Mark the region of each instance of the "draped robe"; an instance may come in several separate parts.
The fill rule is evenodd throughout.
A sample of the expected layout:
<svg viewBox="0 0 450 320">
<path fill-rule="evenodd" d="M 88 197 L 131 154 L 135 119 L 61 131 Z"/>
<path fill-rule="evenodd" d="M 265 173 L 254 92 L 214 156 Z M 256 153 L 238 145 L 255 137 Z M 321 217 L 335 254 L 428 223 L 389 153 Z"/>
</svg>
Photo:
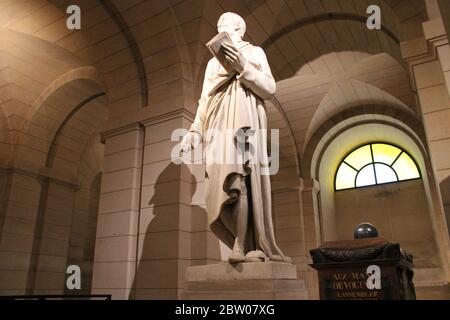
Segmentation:
<svg viewBox="0 0 450 320">
<path fill-rule="evenodd" d="M 264 101 L 272 98 L 276 90 L 276 84 L 271 72 L 264 50 L 243 41 L 235 46 L 240 49 L 247 61 L 243 73 L 233 72 L 229 73 L 224 69 L 216 58 L 212 58 L 209 62 L 206 70 L 202 93 L 194 123 L 189 131 L 198 133 L 203 137 L 204 153 L 204 160 L 206 164 L 205 185 L 208 222 L 213 233 L 229 247 L 233 248 L 236 232 L 236 221 L 225 221 L 232 219 L 232 212 L 240 196 L 242 176 L 250 181 L 249 226 L 245 247 L 245 251 L 262 250 L 270 260 L 287 261 L 291 260 L 283 255 L 276 243 L 272 219 L 272 209 L 270 176 L 261 172 L 268 163 L 267 146 L 267 136 L 263 134 L 250 141 L 246 140 L 247 148 L 253 150 L 257 161 L 248 161 L 244 163 L 226 161 L 229 154 L 237 154 L 236 135 L 239 130 L 245 131 L 252 130 L 267 130 L 267 119 L 265 110 Z M 225 134 L 232 131 L 233 135 Z"/>
</svg>

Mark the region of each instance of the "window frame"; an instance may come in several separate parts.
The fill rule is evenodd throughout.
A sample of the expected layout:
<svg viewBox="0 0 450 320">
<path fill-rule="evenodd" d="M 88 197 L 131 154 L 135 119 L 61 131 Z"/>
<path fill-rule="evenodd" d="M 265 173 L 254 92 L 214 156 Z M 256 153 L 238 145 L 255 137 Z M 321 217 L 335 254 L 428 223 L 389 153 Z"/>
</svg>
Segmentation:
<svg viewBox="0 0 450 320">
<path fill-rule="evenodd" d="M 388 142 L 379 141 L 375 141 L 362 144 L 354 148 L 343 157 L 335 171 L 334 178 L 334 191 L 337 192 L 344 191 L 367 188 L 412 181 L 418 180 L 422 180 L 423 176 L 420 168 L 415 158 L 407 151 L 404 148 L 392 143 Z M 403 153 L 409 156 L 413 162 L 419 174 L 419 178 L 406 179 L 400 180 L 397 171 L 393 167 L 395 163 L 399 160 Z M 382 144 L 394 147 L 400 150 L 399 154 L 391 165 L 381 162 L 375 162 L 375 158 L 373 150 L 373 145 L 377 144 Z M 358 170 L 345 161 L 352 153 L 366 146 L 369 146 L 370 148 L 372 162 L 366 164 L 359 170 Z M 356 174 L 354 180 L 354 187 L 342 189 L 337 190 L 337 177 L 339 170 L 343 164 L 344 164 L 356 171 Z M 378 183 L 375 165 L 380 164 L 387 166 L 393 170 L 398 180 L 394 182 Z M 374 168 L 375 184 L 370 185 L 366 186 L 356 186 L 356 182 L 359 174 L 362 170 L 372 164 Z"/>
</svg>

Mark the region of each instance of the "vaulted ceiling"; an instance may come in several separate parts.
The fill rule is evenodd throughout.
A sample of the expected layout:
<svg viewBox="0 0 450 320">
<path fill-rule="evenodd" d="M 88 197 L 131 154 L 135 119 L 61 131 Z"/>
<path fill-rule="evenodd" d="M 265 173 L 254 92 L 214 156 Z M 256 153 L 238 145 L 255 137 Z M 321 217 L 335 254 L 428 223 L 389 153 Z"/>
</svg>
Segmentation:
<svg viewBox="0 0 450 320">
<path fill-rule="evenodd" d="M 184 108 L 194 113 L 201 89 L 205 67 L 210 55 L 204 45 L 216 32 L 216 22 L 224 11 L 234 11 L 243 16 L 247 24 L 247 40 L 264 48 L 278 85 L 276 99 L 268 106 L 271 126 L 282 128 L 282 146 L 286 166 L 296 167 L 295 158 L 300 158 L 305 145 L 318 127 L 334 115 L 358 104 L 377 103 L 414 113 L 416 109 L 414 92 L 410 88 L 408 76 L 400 54 L 399 42 L 423 36 L 421 23 L 428 19 L 425 0 L 176 0 L 1 0 L 0 5 L 0 29 L 9 34 L 21 33 L 60 48 L 64 53 L 53 50 L 51 56 L 39 58 L 40 65 L 21 70 L 20 55 L 27 49 L 24 44 L 6 49 L 10 64 L 8 72 L 17 75 L 9 78 L 8 92 L 20 90 L 38 95 L 58 76 L 50 74 L 53 69 L 67 70 L 74 67 L 91 66 L 101 75 L 107 97 L 110 127 L 124 125 L 140 119 Z M 370 30 L 365 26 L 367 6 L 377 4 L 382 8 L 383 30 Z M 74 3 L 82 9 L 82 30 L 69 30 L 66 26 L 66 8 Z M 8 109 L 0 119 L 17 117 L 16 111 Z M 41 67 L 43 78 L 32 75 Z M 26 74 L 20 82 L 18 74 Z M 28 86 L 27 79 L 35 82 Z M 25 114 L 30 110 L 23 106 Z"/>
</svg>

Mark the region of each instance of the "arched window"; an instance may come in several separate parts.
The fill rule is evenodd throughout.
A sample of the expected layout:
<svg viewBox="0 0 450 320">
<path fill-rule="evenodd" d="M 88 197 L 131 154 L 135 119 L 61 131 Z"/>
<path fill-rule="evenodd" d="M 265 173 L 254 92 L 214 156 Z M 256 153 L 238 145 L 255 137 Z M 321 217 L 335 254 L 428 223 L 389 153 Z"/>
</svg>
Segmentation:
<svg viewBox="0 0 450 320">
<path fill-rule="evenodd" d="M 338 168 L 335 179 L 335 187 L 336 191 L 397 182 L 417 179 L 421 179 L 421 174 L 413 158 L 405 151 L 395 146 L 384 143 L 372 143 L 358 148 L 347 155 Z"/>
</svg>

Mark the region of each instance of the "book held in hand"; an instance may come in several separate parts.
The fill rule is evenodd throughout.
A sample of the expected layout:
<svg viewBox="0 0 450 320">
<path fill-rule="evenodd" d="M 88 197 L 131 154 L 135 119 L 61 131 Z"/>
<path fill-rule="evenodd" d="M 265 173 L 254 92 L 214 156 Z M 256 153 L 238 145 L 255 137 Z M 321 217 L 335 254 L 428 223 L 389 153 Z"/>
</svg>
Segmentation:
<svg viewBox="0 0 450 320">
<path fill-rule="evenodd" d="M 224 32 L 220 32 L 222 33 L 219 33 L 209 41 L 206 45 L 207 47 L 210 51 L 216 58 L 221 64 L 226 71 L 230 73 L 234 71 L 234 69 L 230 64 L 226 58 L 224 49 L 222 46 L 223 43 L 227 43 L 232 44 L 233 42 L 228 33 Z"/>
</svg>

